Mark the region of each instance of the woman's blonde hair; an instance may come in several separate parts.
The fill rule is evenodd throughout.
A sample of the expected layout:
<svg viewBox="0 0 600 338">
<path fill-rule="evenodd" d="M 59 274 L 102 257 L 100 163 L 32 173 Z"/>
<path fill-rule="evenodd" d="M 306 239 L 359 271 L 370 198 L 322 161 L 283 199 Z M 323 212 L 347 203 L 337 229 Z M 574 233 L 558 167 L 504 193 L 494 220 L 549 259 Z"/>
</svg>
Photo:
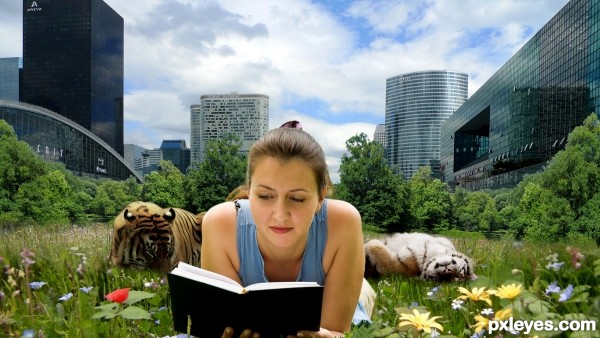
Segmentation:
<svg viewBox="0 0 600 338">
<path fill-rule="evenodd" d="M 276 128 L 266 133 L 262 138 L 252 145 L 249 152 L 246 179 L 246 186 L 250 187 L 252 175 L 259 160 L 265 157 L 271 157 L 284 162 L 295 159 L 303 161 L 314 171 L 317 182 L 317 187 L 321 198 L 328 194 L 332 187 L 324 152 L 322 148 L 311 135 L 300 129 L 290 128 Z"/>
</svg>

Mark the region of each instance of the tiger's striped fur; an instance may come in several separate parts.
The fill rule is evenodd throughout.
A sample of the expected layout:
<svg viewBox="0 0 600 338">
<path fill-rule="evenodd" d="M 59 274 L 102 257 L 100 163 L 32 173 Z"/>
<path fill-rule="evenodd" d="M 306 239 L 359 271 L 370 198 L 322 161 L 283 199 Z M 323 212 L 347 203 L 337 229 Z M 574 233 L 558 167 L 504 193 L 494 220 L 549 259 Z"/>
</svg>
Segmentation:
<svg viewBox="0 0 600 338">
<path fill-rule="evenodd" d="M 113 229 L 113 241 L 111 251 L 111 260 L 113 265 L 143 269 L 147 268 L 164 272 L 168 272 L 180 261 L 195 265 L 200 265 L 200 252 L 202 240 L 201 231 L 201 219 L 203 214 L 196 215 L 183 209 L 177 208 L 164 209 L 153 203 L 140 201 L 136 201 L 129 204 L 115 219 Z"/>
<path fill-rule="evenodd" d="M 175 267 L 180 261 L 196 266 L 200 266 L 200 259 L 202 239 L 202 233 L 201 229 L 202 219 L 205 213 L 194 214 L 186 210 L 178 208 L 172 208 L 175 212 L 175 217 L 172 228 L 175 245 L 174 255 L 171 260 L 171 269 Z"/>
</svg>

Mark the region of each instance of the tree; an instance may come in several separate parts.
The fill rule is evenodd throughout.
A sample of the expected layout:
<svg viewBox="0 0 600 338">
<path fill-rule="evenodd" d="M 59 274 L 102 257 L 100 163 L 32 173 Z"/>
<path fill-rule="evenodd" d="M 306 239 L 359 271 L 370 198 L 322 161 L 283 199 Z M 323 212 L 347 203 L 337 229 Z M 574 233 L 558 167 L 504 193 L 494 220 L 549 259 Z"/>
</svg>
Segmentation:
<svg viewBox="0 0 600 338">
<path fill-rule="evenodd" d="M 146 202 L 152 202 L 164 208 L 172 207 L 181 208 L 185 208 L 185 198 L 184 187 L 185 177 L 173 163 L 167 160 L 162 160 L 158 164 L 159 170 L 150 173 L 145 176 L 141 194 L 141 199 Z"/>
<path fill-rule="evenodd" d="M 530 182 L 525 186 L 525 190 L 523 196 L 519 202 L 517 209 L 516 216 L 510 223 L 511 230 L 517 239 L 523 238 L 534 241 L 543 242 L 554 242 L 566 237 L 575 218 L 569 203 L 566 199 L 556 195 L 551 191 L 534 182 Z"/>
<path fill-rule="evenodd" d="M 579 233 L 584 235 L 596 241 L 596 245 L 600 245 L 600 213 L 597 211 L 600 210 L 600 193 L 596 193 L 579 211 L 580 216 L 572 227 L 571 232 Z"/>
<path fill-rule="evenodd" d="M 207 145 L 205 156 L 203 162 L 194 164 L 187 173 L 186 190 L 187 209 L 196 212 L 206 211 L 212 206 L 224 201 L 228 194 L 237 187 L 244 183 L 246 171 L 246 157 L 239 152 L 242 144 L 239 138 L 235 135 L 231 134 L 227 134 L 222 139 L 214 140 L 210 140 Z"/>
<path fill-rule="evenodd" d="M 340 176 L 340 183 L 336 186 L 335 197 L 353 204 L 361 214 L 363 223 L 385 232 L 398 232 L 406 230 L 407 206 L 407 190 L 405 181 L 401 176 L 395 175 L 390 167 L 386 163 L 383 146 L 379 143 L 369 141 L 366 134 L 362 133 L 352 137 L 345 142 L 349 154 L 343 153 L 339 170 Z"/>
<path fill-rule="evenodd" d="M 452 220 L 452 207 L 450 195 L 447 188 L 447 184 L 438 179 L 432 178 L 432 171 L 430 167 L 420 167 L 411 179 L 409 183 L 409 191 L 410 201 L 409 205 L 411 218 L 411 226 L 413 230 L 431 232 L 435 232 L 449 228 Z"/>
<path fill-rule="evenodd" d="M 19 141 L 16 134 L 11 126 L 5 120 L 0 120 L 0 223 L 15 225 L 24 217 L 14 199 L 22 185 L 32 182 L 37 178 L 47 174 L 50 169 L 42 159 L 36 155 L 26 142 Z"/>
<path fill-rule="evenodd" d="M 92 211 L 103 217 L 115 217 L 125 206 L 134 201 L 140 200 L 141 188 L 135 179 L 128 179 L 127 181 L 121 182 L 110 180 L 103 181 L 98 187 L 92 204 Z"/>
<path fill-rule="evenodd" d="M 597 163 L 587 161 L 584 151 L 577 147 L 567 149 L 556 154 L 550 164 L 538 178 L 538 183 L 543 187 L 551 191 L 557 196 L 566 199 L 569 203 L 573 211 L 578 214 L 580 209 L 600 190 L 600 172 Z"/>
<path fill-rule="evenodd" d="M 55 170 L 43 175 L 36 177 L 33 181 L 22 184 L 19 188 L 15 197 L 15 201 L 19 208 L 24 220 L 41 224 L 66 224 L 73 221 L 70 216 L 75 215 L 81 212 L 76 204 L 72 200 L 73 191 L 67 182 L 63 173 L 57 170 Z"/>
<path fill-rule="evenodd" d="M 499 223 L 499 216 L 494 198 L 489 194 L 483 191 L 469 192 L 459 187 L 456 192 L 451 197 L 453 208 L 454 217 L 458 228 L 469 231 L 490 232 L 496 230 Z"/>
</svg>

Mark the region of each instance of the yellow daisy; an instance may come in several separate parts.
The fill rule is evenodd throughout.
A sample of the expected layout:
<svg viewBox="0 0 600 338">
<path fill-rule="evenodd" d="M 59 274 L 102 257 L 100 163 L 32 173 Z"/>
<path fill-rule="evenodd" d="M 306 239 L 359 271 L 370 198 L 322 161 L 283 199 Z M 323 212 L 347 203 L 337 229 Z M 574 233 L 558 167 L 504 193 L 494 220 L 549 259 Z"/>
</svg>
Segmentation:
<svg viewBox="0 0 600 338">
<path fill-rule="evenodd" d="M 464 295 L 458 296 L 458 299 L 470 299 L 474 301 L 484 301 L 491 306 L 492 302 L 490 298 L 489 299 L 490 295 L 497 293 L 495 290 L 485 290 L 485 287 L 478 288 L 474 288 L 470 291 L 463 287 L 458 287 L 458 291 Z"/>
<path fill-rule="evenodd" d="M 513 299 L 520 295 L 521 291 L 523 290 L 523 286 L 520 284 L 512 283 L 514 284 L 507 285 L 503 285 L 498 288 L 496 295 L 500 298 Z"/>
<path fill-rule="evenodd" d="M 474 317 L 477 322 L 476 324 L 471 326 L 471 327 L 475 328 L 475 332 L 478 333 L 482 331 L 483 329 L 487 329 L 489 324 L 489 319 L 483 316 L 479 315 L 478 315 Z"/>
<path fill-rule="evenodd" d="M 435 320 L 442 317 L 436 316 L 429 318 L 430 312 L 426 312 L 421 314 L 417 309 L 413 309 L 413 314 L 402 313 L 399 318 L 400 322 L 398 325 L 399 328 L 405 326 L 413 326 L 416 330 L 421 331 L 421 330 L 427 333 L 431 333 L 431 329 L 434 328 L 438 329 L 439 331 L 443 331 L 443 327 Z"/>
<path fill-rule="evenodd" d="M 501 321 L 503 321 L 511 317 L 512 317 L 512 309 L 510 308 L 505 308 L 507 309 L 500 310 L 496 312 L 494 316 L 494 320 Z"/>
</svg>

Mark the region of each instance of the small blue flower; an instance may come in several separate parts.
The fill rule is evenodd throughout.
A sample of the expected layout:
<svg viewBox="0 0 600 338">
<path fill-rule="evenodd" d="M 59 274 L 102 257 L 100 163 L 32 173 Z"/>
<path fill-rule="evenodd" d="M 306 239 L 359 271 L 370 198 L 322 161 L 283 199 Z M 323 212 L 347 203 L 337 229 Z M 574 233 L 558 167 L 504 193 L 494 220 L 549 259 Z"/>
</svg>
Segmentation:
<svg viewBox="0 0 600 338">
<path fill-rule="evenodd" d="M 548 286 L 545 292 L 546 296 L 547 295 L 551 293 L 557 293 L 561 291 L 561 289 L 558 285 L 556 281 L 554 281 Z"/>
<path fill-rule="evenodd" d="M 427 291 L 427 296 L 431 297 L 435 295 L 440 289 L 440 286 L 438 286 L 431 288 L 431 289 L 428 293 Z"/>
<path fill-rule="evenodd" d="M 35 331 L 32 329 L 26 329 L 28 330 L 24 330 L 22 334 L 22 338 L 34 338 L 35 334 Z"/>
<path fill-rule="evenodd" d="M 470 338 L 478 338 L 483 337 L 486 331 L 484 328 L 483 330 L 478 333 L 474 333 Z"/>
<path fill-rule="evenodd" d="M 573 289 L 573 285 L 569 284 L 565 290 L 560 294 L 558 302 L 563 302 L 571 298 L 572 297 Z"/>
<path fill-rule="evenodd" d="M 414 301 L 409 305 L 409 309 L 410 308 L 418 307 L 419 305 L 419 303 L 415 301 Z"/>
<path fill-rule="evenodd" d="M 95 287 L 91 286 L 88 286 L 90 287 L 80 287 L 79 289 L 83 292 L 87 294 Z"/>
<path fill-rule="evenodd" d="M 558 271 L 564 264 L 564 262 L 555 262 L 553 263 L 549 263 L 546 267 L 546 268 L 556 270 L 554 271 Z"/>
<path fill-rule="evenodd" d="M 48 283 L 44 282 L 30 282 L 29 285 L 31 289 L 36 290 L 40 288 L 46 284 Z"/>
<path fill-rule="evenodd" d="M 59 301 L 66 301 L 70 299 L 70 297 L 71 299 L 73 295 L 72 293 L 68 293 L 59 298 Z"/>
</svg>

